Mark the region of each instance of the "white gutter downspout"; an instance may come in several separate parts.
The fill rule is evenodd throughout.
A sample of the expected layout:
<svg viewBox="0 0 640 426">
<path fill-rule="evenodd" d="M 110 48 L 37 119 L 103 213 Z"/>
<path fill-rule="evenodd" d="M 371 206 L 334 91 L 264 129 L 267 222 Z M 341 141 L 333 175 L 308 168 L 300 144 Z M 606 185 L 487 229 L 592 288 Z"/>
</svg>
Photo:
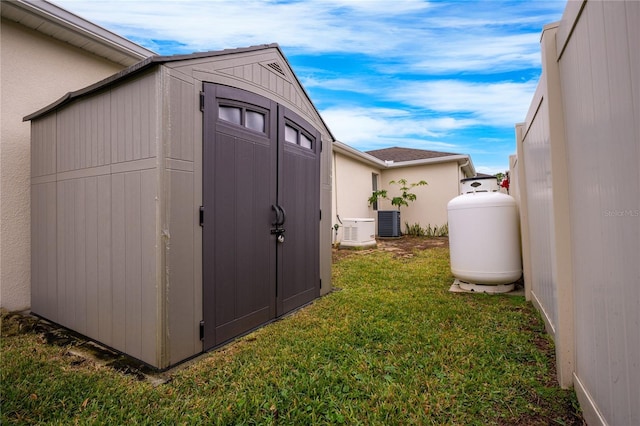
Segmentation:
<svg viewBox="0 0 640 426">
<path fill-rule="evenodd" d="M 470 161 L 468 158 L 465 163 L 459 166 L 458 186 L 458 194 L 461 194 L 460 185 L 460 181 L 462 180 L 460 175 L 462 174 L 463 177 L 466 177 L 465 172 L 464 174 L 463 168 L 469 166 L 470 162 Z"/>
<path fill-rule="evenodd" d="M 335 193 L 335 197 L 336 219 L 342 224 L 339 214 L 338 201 L 338 185 L 337 162 L 337 156 L 335 152 L 332 152 L 333 158 L 333 174 Z M 339 226 L 337 223 L 332 226 L 334 230 L 333 243 L 338 243 L 338 232 Z"/>
</svg>

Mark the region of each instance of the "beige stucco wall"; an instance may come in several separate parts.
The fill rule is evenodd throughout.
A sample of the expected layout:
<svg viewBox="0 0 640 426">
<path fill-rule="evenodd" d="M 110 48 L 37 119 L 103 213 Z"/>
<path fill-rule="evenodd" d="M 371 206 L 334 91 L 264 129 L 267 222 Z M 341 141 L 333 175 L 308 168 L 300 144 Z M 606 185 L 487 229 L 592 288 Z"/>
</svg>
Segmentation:
<svg viewBox="0 0 640 426">
<path fill-rule="evenodd" d="M 22 310 L 30 307 L 30 123 L 23 123 L 22 118 L 56 100 L 69 91 L 81 88 L 121 70 L 122 66 L 115 64 L 11 22 L 3 19 L 0 28 L 1 123 L 0 146 L 0 306 L 9 310 Z"/>
<path fill-rule="evenodd" d="M 381 174 L 380 170 L 374 167 L 334 151 L 333 156 L 333 194 L 334 198 L 332 208 L 332 225 L 339 223 L 338 216 L 342 220 L 346 218 L 376 218 L 373 208 L 368 205 L 368 199 L 372 193 L 372 173 Z M 339 242 L 341 233 L 339 231 L 338 238 Z M 378 179 L 378 185 L 380 185 L 380 179 Z"/>
<path fill-rule="evenodd" d="M 457 161 L 400 167 L 378 167 L 334 151 L 333 158 L 333 223 L 339 223 L 338 218 L 373 218 L 377 220 L 377 214 L 367 201 L 372 192 L 372 173 L 378 174 L 378 189 L 387 189 L 389 198 L 400 195 L 399 185 L 389 185 L 392 180 L 406 179 L 409 184 L 423 180 L 427 181 L 428 186 L 416 186 L 411 190 L 418 198 L 408 206 L 401 208 L 401 229 L 405 233 L 405 221 L 412 225 L 418 222 L 422 228 L 441 226 L 447 223 L 447 205 L 450 200 L 459 195 L 459 182 L 464 176 Z M 397 210 L 388 200 L 379 200 L 378 210 Z M 339 242 L 343 236 L 341 227 L 334 235 L 334 242 Z"/>
<path fill-rule="evenodd" d="M 401 221 L 402 231 L 405 232 L 405 223 L 412 225 L 418 222 L 423 229 L 429 226 L 441 226 L 447 223 L 447 204 L 450 200 L 459 195 L 459 167 L 456 161 L 410 167 L 385 169 L 382 173 L 381 178 L 382 189 L 388 189 L 389 198 L 400 195 L 399 185 L 388 185 L 393 180 L 406 179 L 409 184 L 425 180 L 429 185 L 415 187 L 411 190 L 418 198 L 408 206 L 401 208 Z M 380 205 L 379 209 L 396 209 L 386 200 Z"/>
</svg>

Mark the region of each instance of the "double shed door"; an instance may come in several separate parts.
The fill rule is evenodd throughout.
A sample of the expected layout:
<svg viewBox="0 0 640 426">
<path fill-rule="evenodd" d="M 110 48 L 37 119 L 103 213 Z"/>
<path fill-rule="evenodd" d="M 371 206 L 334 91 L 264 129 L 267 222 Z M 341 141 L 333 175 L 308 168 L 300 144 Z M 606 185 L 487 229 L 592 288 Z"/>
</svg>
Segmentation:
<svg viewBox="0 0 640 426">
<path fill-rule="evenodd" d="M 203 210 L 203 284 L 204 350 L 208 350 L 272 320 L 318 297 L 320 288 L 319 267 L 319 182 L 320 136 L 317 130 L 290 110 L 265 97 L 239 89 L 204 82 Z"/>
</svg>

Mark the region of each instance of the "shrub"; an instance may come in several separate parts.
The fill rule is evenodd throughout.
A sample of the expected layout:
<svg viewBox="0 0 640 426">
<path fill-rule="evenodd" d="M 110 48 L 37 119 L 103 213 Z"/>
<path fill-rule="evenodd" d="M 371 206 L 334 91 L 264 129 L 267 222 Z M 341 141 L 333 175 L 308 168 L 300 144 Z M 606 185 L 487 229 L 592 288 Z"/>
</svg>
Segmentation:
<svg viewBox="0 0 640 426">
<path fill-rule="evenodd" d="M 440 226 L 433 226 L 433 227 L 429 224 L 426 228 L 422 228 L 419 223 L 415 223 L 411 225 L 407 222 L 405 222 L 405 227 L 406 231 L 405 234 L 413 236 L 438 237 L 444 237 L 448 236 L 448 224 L 446 223 Z"/>
</svg>

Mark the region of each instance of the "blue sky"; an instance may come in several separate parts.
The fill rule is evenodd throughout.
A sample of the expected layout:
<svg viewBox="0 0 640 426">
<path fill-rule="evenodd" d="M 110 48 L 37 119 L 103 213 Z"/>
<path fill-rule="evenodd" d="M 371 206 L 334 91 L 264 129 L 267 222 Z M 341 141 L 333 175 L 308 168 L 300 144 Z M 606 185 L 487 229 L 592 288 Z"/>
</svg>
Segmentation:
<svg viewBox="0 0 640 426">
<path fill-rule="evenodd" d="M 512 1 L 490 0 L 431 1 L 415 0 L 265 0 L 261 1 L 229 0 L 52 0 L 58 5 L 163 55 L 241 47 L 277 42 L 337 140 L 364 151 L 395 146 L 470 154 L 478 172 L 495 173 L 508 169 L 508 156 L 515 152 L 514 124 L 524 120 L 540 74 L 540 36 L 543 25 L 560 20 L 566 0 L 534 0 Z"/>
</svg>

